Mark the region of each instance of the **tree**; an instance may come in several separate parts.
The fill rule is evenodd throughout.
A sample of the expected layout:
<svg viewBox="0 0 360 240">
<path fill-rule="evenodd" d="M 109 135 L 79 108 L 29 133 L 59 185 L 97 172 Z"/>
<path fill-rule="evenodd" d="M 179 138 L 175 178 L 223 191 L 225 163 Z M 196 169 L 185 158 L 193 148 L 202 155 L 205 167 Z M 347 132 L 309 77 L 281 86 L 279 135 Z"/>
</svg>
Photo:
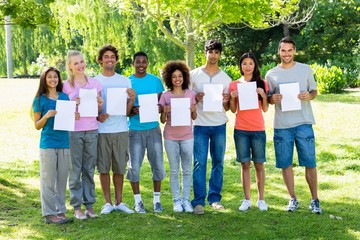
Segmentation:
<svg viewBox="0 0 360 240">
<path fill-rule="evenodd" d="M 119 8 L 121 13 L 131 13 L 147 19 L 150 19 L 156 23 L 158 28 L 166 37 L 184 50 L 186 54 L 186 61 L 191 68 L 195 68 L 194 59 L 196 42 L 206 36 L 209 31 L 217 27 L 221 24 L 241 23 L 251 27 L 266 28 L 272 26 L 269 20 L 274 21 L 277 19 L 281 19 L 292 14 L 298 7 L 298 0 L 277 1 L 257 0 L 205 0 L 201 1 L 191 0 L 180 0 L 175 2 L 171 0 L 106 0 L 111 4 Z"/>
<path fill-rule="evenodd" d="M 118 9 L 109 5 L 102 0 L 86 0 L 82 1 L 68 0 L 53 3 L 51 7 L 57 22 L 61 37 L 65 42 L 68 49 L 74 48 L 82 51 L 87 57 L 87 61 L 89 68 L 99 69 L 96 60 L 97 52 L 102 45 L 110 43 L 117 47 L 119 51 L 120 63 L 120 68 L 126 68 L 131 64 L 133 52 L 141 50 L 148 53 L 152 67 L 157 70 L 162 63 L 173 58 L 178 59 L 183 55 L 183 51 L 174 44 L 166 40 L 161 32 L 157 28 L 156 24 L 152 21 L 129 14 L 123 14 L 119 13 Z M 82 41 L 81 42 L 73 43 L 74 38 Z"/>
<path fill-rule="evenodd" d="M 14 0 L 10 1 L 2 0 L 0 7 L 0 16 L 4 21 L 5 28 L 6 34 L 6 47 L 7 69 L 7 73 L 9 78 L 13 77 L 12 70 L 13 72 L 12 59 L 12 37 L 10 25 L 15 24 L 27 28 L 35 28 L 39 24 L 46 24 L 51 25 L 53 21 L 52 20 L 52 16 L 47 5 L 55 0 L 46 0 L 42 1 L 30 0 Z"/>
<path fill-rule="evenodd" d="M 360 11 L 359 2 L 356 0 L 333 0 L 329 2 L 328 0 L 319 0 L 319 4 L 316 8 L 313 18 L 303 29 L 301 33 L 303 40 L 303 50 L 306 54 L 308 61 L 316 62 L 320 64 L 334 65 L 342 68 L 347 78 L 347 81 L 350 86 L 359 86 L 360 84 L 359 76 L 360 62 L 360 40 L 359 36 L 360 28 Z"/>
</svg>

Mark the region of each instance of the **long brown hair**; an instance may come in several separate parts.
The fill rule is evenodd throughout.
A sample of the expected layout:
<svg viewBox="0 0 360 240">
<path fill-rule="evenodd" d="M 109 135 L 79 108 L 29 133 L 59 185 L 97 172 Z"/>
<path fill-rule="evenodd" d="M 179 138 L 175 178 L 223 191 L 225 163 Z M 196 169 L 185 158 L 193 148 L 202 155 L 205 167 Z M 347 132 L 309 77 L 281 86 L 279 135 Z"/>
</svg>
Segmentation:
<svg viewBox="0 0 360 240">
<path fill-rule="evenodd" d="M 48 74 L 50 71 L 54 71 L 58 76 L 58 84 L 56 87 L 56 91 L 58 92 L 62 92 L 63 84 L 61 78 L 60 71 L 57 69 L 53 67 L 48 67 L 41 73 L 39 83 L 38 89 L 35 95 L 34 100 L 39 97 L 38 101 L 38 105 L 40 108 L 40 97 L 41 95 L 45 95 L 49 92 L 48 87 L 46 83 L 46 78 Z M 31 109 L 31 113 L 32 113 L 34 112 L 33 105 L 32 105 Z M 34 116 L 31 114 L 32 118 Z"/>
</svg>

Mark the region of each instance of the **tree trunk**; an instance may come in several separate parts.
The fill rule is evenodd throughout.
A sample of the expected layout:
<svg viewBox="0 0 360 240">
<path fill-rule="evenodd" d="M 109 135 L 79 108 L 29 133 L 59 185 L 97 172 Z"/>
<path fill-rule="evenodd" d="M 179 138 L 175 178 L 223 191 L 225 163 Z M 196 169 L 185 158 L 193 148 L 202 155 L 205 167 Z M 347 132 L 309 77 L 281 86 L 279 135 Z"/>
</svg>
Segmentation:
<svg viewBox="0 0 360 240">
<path fill-rule="evenodd" d="M 12 53 L 12 40 L 11 29 L 10 20 L 10 16 L 5 16 L 5 25 L 6 51 L 7 69 L 7 78 L 13 78 L 13 70 Z"/>
<path fill-rule="evenodd" d="M 284 37 L 290 37 L 290 32 L 289 28 L 285 25 L 283 25 L 283 29 Z"/>
<path fill-rule="evenodd" d="M 186 43 L 187 41 L 186 48 L 186 62 L 190 69 L 194 69 L 195 67 L 195 39 L 193 34 L 192 15 L 191 9 L 188 10 L 188 15 L 186 21 Z"/>
<path fill-rule="evenodd" d="M 194 69 L 195 67 L 195 41 L 193 36 L 188 36 L 187 42 L 186 55 L 186 62 L 190 68 L 190 69 Z"/>
<path fill-rule="evenodd" d="M 22 36 L 23 40 L 21 44 L 22 54 L 21 59 L 22 63 L 23 73 L 24 76 L 28 76 L 27 61 L 28 55 L 26 41 L 27 34 L 25 29 L 22 29 Z"/>
</svg>

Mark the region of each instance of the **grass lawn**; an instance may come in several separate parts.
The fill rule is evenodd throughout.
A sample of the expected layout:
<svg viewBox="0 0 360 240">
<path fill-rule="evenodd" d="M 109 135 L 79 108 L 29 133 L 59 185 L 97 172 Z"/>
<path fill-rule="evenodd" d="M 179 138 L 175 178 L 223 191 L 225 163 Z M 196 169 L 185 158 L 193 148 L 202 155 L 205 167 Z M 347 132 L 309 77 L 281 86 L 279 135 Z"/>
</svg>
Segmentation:
<svg viewBox="0 0 360 240">
<path fill-rule="evenodd" d="M 284 211 L 289 198 L 280 171 L 274 167 L 275 163 L 272 136 L 273 105 L 265 115 L 267 128 L 267 154 L 265 198 L 270 207 L 268 212 L 261 212 L 255 207 L 244 213 L 237 210 L 244 196 L 240 180 L 240 166 L 235 160 L 233 137 L 234 115 L 228 112 L 229 119 L 224 173 L 223 202 L 226 209 L 224 212 L 215 212 L 207 205 L 205 215 L 199 216 L 184 213 L 176 214 L 172 212 L 172 202 L 168 176 L 163 182 L 161 199 L 165 210 L 160 214 L 154 214 L 152 210 L 152 185 L 149 164 L 145 160 L 141 175 L 141 187 L 143 200 L 148 213 L 144 215 L 138 214 L 128 215 L 118 212 L 101 216 L 97 219 L 82 221 L 77 220 L 73 223 L 59 226 L 45 224 L 41 214 L 41 207 L 39 193 L 39 131 L 35 130 L 30 115 L 30 108 L 39 80 L 10 80 L 0 79 L 0 85 L 3 91 L 1 100 L 0 133 L 0 239 L 182 239 L 360 239 L 360 91 L 350 91 L 336 95 L 321 95 L 312 103 L 317 123 L 314 127 L 316 136 L 319 186 L 319 195 L 323 210 L 323 215 L 312 214 L 308 209 L 310 194 L 304 178 L 304 169 L 298 166 L 297 160 L 294 161 L 296 192 L 301 207 L 297 212 L 289 213 Z M 104 203 L 97 174 L 95 175 L 97 202 L 94 207 L 98 214 Z M 133 205 L 133 197 L 129 182 L 126 180 L 124 187 L 124 202 Z M 252 201 L 256 204 L 257 192 L 253 177 L 252 192 Z M 168 174 L 169 168 L 165 153 L 165 165 Z M 74 213 L 68 204 L 69 216 Z"/>
</svg>

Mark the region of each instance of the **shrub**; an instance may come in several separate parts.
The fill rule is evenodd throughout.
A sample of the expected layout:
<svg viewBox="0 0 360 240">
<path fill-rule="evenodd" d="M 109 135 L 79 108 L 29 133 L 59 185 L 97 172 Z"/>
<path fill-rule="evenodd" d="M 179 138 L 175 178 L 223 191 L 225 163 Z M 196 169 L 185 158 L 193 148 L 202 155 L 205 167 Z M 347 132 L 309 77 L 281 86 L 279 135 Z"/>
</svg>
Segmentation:
<svg viewBox="0 0 360 240">
<path fill-rule="evenodd" d="M 259 71 L 260 69 L 261 76 L 264 80 L 265 78 L 265 76 L 267 72 L 268 71 L 273 68 L 278 64 L 274 62 L 270 62 L 272 63 L 269 63 L 261 65 Z"/>
<path fill-rule="evenodd" d="M 231 65 L 227 65 L 227 66 L 222 67 L 222 69 L 232 80 L 236 80 L 240 78 L 240 75 L 241 77 L 240 71 L 238 66 Z"/>
<path fill-rule="evenodd" d="M 328 67 L 326 66 L 322 66 L 316 63 L 311 65 L 312 68 L 314 72 L 314 76 L 317 82 L 318 91 L 322 94 L 327 93 L 339 93 L 343 91 L 347 84 L 346 79 L 343 75 L 342 71 L 339 67 L 335 66 Z"/>
</svg>

